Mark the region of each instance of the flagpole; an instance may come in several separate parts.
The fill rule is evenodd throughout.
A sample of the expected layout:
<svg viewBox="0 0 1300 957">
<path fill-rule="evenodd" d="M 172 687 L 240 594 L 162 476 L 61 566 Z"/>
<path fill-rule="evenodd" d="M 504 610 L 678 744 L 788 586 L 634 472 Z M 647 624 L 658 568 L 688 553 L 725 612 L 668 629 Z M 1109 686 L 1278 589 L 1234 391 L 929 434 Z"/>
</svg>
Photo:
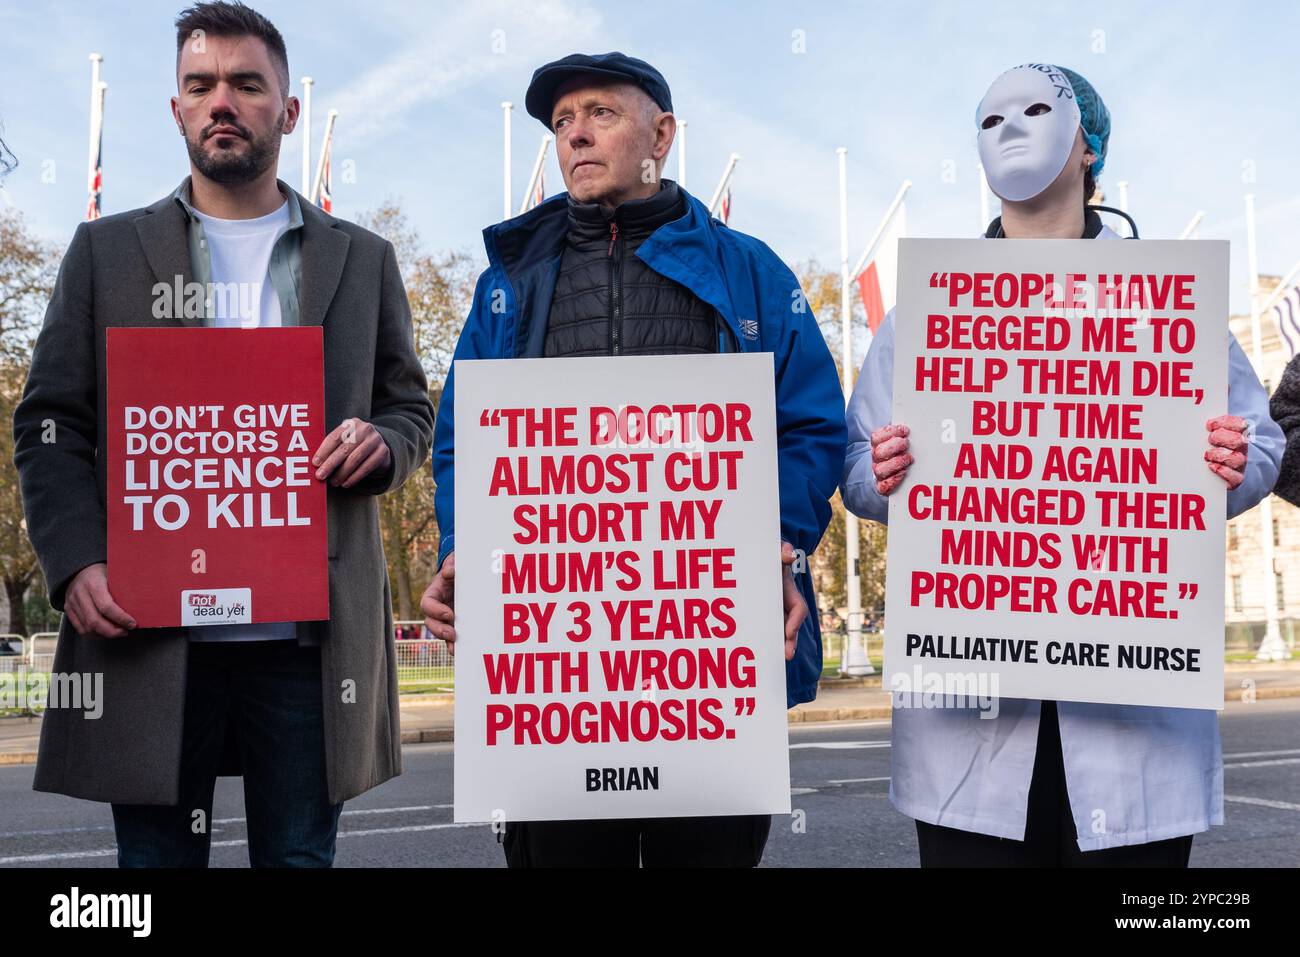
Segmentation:
<svg viewBox="0 0 1300 957">
<path fill-rule="evenodd" d="M 309 76 L 304 76 L 301 81 L 303 87 L 302 110 L 302 189 L 304 196 L 310 192 L 312 183 L 311 178 L 310 152 L 311 134 L 311 96 L 314 79 Z"/>
<path fill-rule="evenodd" d="M 88 195 L 95 191 L 96 163 L 99 145 L 100 132 L 99 127 L 100 119 L 99 115 L 100 95 L 99 87 L 101 74 L 102 54 L 92 52 L 89 56 L 92 67 L 92 77 L 90 91 L 88 172 Z"/>
<path fill-rule="evenodd" d="M 715 215 L 719 204 L 740 157 L 739 153 L 731 153 L 721 178 L 713 194 L 708 207 L 708 211 L 711 216 Z"/>
<path fill-rule="evenodd" d="M 1186 240 L 1192 237 L 1205 215 L 1204 210 L 1198 210 L 1186 226 L 1178 238 L 1181 240 Z"/>
<path fill-rule="evenodd" d="M 682 188 L 686 188 L 687 130 L 687 122 L 683 121 L 678 124 L 678 136 L 677 140 L 678 158 L 678 185 Z"/>
<path fill-rule="evenodd" d="M 539 178 L 542 174 L 546 154 L 553 137 L 549 135 L 543 135 L 539 149 L 532 171 L 528 185 L 519 209 L 519 214 L 526 212 L 530 207 Z"/>
<path fill-rule="evenodd" d="M 864 646 L 862 632 L 859 519 L 845 506 L 845 566 L 846 610 L 845 635 L 839 673 L 853 676 L 871 675 L 875 673 Z M 852 335 L 848 232 L 847 176 L 846 164 L 847 149 L 839 146 L 836 150 L 838 163 L 840 235 L 842 388 L 846 406 L 852 394 L 854 377 L 852 349 Z"/>
<path fill-rule="evenodd" d="M 314 204 L 318 202 L 326 162 L 330 152 L 332 132 L 339 112 L 335 109 L 330 109 L 327 114 L 325 129 L 322 139 L 322 145 L 312 189 L 308 197 L 309 201 Z"/>
<path fill-rule="evenodd" d="M 1123 213 L 1128 213 L 1128 181 L 1119 181 L 1117 184 L 1119 191 L 1119 208 Z M 1125 236 L 1132 236 L 1132 230 L 1126 219 L 1122 227 Z"/>
<path fill-rule="evenodd" d="M 1259 505 L 1261 525 L 1261 542 L 1265 571 L 1265 593 L 1264 597 L 1266 630 L 1255 660 L 1260 661 L 1277 661 L 1289 658 L 1290 654 L 1281 637 L 1277 621 L 1276 576 L 1273 533 L 1272 496 L 1267 493 Z M 1249 295 L 1252 336 L 1252 360 L 1257 373 L 1263 369 L 1263 359 L 1254 198 L 1253 194 L 1245 195 L 1249 282 Z"/>
<path fill-rule="evenodd" d="M 905 197 L 912 184 L 911 180 L 904 180 L 871 239 L 855 266 L 850 272 L 848 277 L 850 281 L 856 278 L 862 271 L 869 259 L 875 253 L 876 248 Z"/>
<path fill-rule="evenodd" d="M 983 235 L 991 222 L 990 211 L 989 191 L 986 174 L 983 165 L 978 165 L 980 193 L 980 217 L 979 234 Z"/>
<path fill-rule="evenodd" d="M 504 136 L 503 161 L 503 219 L 509 219 L 512 215 L 511 167 L 511 125 L 512 103 L 504 100 L 501 105 L 503 112 Z"/>
</svg>

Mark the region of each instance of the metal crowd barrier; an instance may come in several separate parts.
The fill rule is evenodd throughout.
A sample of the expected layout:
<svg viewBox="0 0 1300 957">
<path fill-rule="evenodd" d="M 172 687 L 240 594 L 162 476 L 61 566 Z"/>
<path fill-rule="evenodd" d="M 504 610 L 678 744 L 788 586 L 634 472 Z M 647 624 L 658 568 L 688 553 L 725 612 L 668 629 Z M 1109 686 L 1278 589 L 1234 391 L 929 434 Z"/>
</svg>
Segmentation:
<svg viewBox="0 0 1300 957">
<path fill-rule="evenodd" d="M 442 640 L 430 638 L 421 621 L 395 621 L 395 641 L 398 663 L 399 691 L 403 693 L 449 691 L 453 689 L 454 681 L 453 660 Z"/>
<path fill-rule="evenodd" d="M 454 681 L 453 661 L 443 641 L 429 637 L 421 621 L 396 621 L 395 635 L 398 660 L 399 690 L 403 692 L 432 692 L 451 689 Z M 21 647 L 21 654 L 0 656 L 0 674 L 24 672 L 49 674 L 52 669 L 57 632 L 35 633 L 28 638 L 15 634 L 0 634 L 0 641 L 16 642 Z"/>
</svg>

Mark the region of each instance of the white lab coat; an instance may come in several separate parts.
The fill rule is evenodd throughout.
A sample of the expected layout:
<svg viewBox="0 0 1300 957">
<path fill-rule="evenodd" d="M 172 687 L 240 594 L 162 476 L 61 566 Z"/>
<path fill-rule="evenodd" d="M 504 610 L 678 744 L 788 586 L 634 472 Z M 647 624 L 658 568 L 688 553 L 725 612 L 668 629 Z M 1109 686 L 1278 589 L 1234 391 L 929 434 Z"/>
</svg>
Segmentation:
<svg viewBox="0 0 1300 957">
<path fill-rule="evenodd" d="M 1223 771 L 1217 712 L 1207 710 L 1063 702 L 1057 704 L 1068 795 L 1082 851 L 1145 843 L 1197 833 L 1223 822 Z M 1028 797 L 1036 750 L 1040 701 L 1003 698 L 996 718 L 981 718 L 978 708 L 896 707 L 893 713 L 890 800 L 902 813 L 928 823 L 1023 841 Z M 870 433 L 892 421 L 894 316 L 891 310 L 873 339 L 847 410 L 849 446 L 840 490 L 847 507 L 859 516 L 887 524 L 887 500 L 876 491 L 871 461 Z M 1255 440 L 1249 448 L 1244 483 L 1227 495 L 1228 518 L 1244 512 L 1266 497 L 1276 480 L 1286 439 L 1269 414 L 1268 396 L 1235 338 L 1229 333 L 1228 412 L 1249 421 Z M 1115 232 L 1105 227 L 1097 238 L 1119 239 Z"/>
</svg>

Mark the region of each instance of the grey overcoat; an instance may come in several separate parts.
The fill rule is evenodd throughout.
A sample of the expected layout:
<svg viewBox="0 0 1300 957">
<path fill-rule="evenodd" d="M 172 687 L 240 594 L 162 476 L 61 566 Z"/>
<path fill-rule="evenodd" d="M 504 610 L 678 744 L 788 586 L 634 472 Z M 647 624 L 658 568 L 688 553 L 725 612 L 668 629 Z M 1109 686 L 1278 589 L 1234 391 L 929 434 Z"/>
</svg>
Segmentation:
<svg viewBox="0 0 1300 957">
<path fill-rule="evenodd" d="M 416 355 L 408 304 L 391 243 L 360 227 L 332 217 L 299 196 L 303 219 L 300 301 L 301 324 L 323 327 L 326 429 L 351 416 L 374 423 L 392 452 L 393 468 L 351 490 L 328 489 L 328 549 L 330 622 L 298 624 L 299 643 L 320 643 L 329 795 L 332 804 L 351 798 L 401 772 L 397 671 L 389 584 L 380 531 L 377 494 L 399 486 L 428 459 L 434 417 L 425 376 Z M 119 326 L 202 325 L 202 319 L 155 319 L 153 287 L 192 279 L 185 213 L 170 196 L 150 206 L 79 225 L 62 264 L 14 421 L 15 451 L 29 534 L 47 579 L 51 603 L 61 611 L 67 586 L 81 568 L 107 560 L 105 442 L 105 328 Z M 113 641 L 78 636 L 64 616 L 55 652 L 54 673 L 103 673 L 103 716 L 88 721 L 78 709 L 50 708 L 43 719 L 34 788 L 107 803 L 176 804 L 188 644 L 181 630 L 147 629 Z M 53 422 L 54 442 L 42 441 L 47 422 Z"/>
</svg>

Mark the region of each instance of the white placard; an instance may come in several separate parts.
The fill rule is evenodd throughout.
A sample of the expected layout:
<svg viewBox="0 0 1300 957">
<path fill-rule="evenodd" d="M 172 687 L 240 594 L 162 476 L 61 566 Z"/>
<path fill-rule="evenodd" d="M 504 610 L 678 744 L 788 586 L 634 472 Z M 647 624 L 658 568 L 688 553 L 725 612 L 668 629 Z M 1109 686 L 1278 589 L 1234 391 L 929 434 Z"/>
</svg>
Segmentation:
<svg viewBox="0 0 1300 957">
<path fill-rule="evenodd" d="M 790 813 L 773 364 L 765 354 L 458 361 L 455 376 L 456 596 L 455 821 L 545 820 Z"/>
<path fill-rule="evenodd" d="M 886 687 L 902 691 L 1219 709 L 1223 704 L 1225 482 L 1206 467 L 1207 421 L 1227 412 L 1227 243 L 1198 241 L 902 240 L 892 419 L 909 427 L 914 464 L 890 500 L 886 624 Z"/>
</svg>

